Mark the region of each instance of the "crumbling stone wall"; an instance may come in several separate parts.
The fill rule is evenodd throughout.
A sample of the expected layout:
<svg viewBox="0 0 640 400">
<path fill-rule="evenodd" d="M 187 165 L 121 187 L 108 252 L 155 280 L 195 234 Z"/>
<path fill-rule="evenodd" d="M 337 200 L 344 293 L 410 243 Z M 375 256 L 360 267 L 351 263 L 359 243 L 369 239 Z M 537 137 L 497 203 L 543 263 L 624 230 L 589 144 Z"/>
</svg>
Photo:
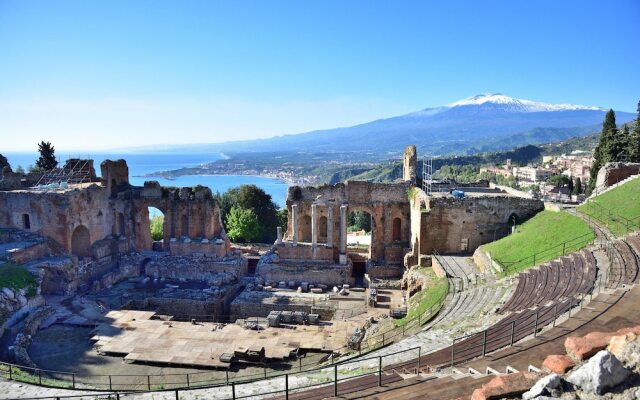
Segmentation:
<svg viewBox="0 0 640 400">
<path fill-rule="evenodd" d="M 247 259 L 240 257 L 226 257 L 223 259 L 200 256 L 170 256 L 144 260 L 140 260 L 140 265 L 144 265 L 144 273 L 150 277 L 172 279 L 181 279 L 203 281 L 216 286 L 227 285 L 238 281 L 247 273 Z"/>
<path fill-rule="evenodd" d="M 100 187 L 94 184 L 87 188 L 62 191 L 0 191 L 0 226 L 27 230 L 52 239 L 63 249 L 69 253 L 73 252 L 72 240 L 77 228 L 83 227 L 88 230 L 90 244 L 111 234 L 111 228 L 113 224 L 113 213 L 109 205 L 108 194 Z"/>
<path fill-rule="evenodd" d="M 152 242 L 150 232 L 148 207 L 156 207 L 165 213 L 165 223 L 163 229 L 165 250 L 170 251 L 170 239 L 181 237 L 207 239 L 217 245 L 222 241 L 223 250 L 215 249 L 217 256 L 227 252 L 231 248 L 220 218 L 220 210 L 213 200 L 210 189 L 202 187 L 190 188 L 163 188 L 156 182 L 146 182 L 143 188 L 130 186 L 128 180 L 128 169 L 125 160 L 111 161 L 107 160 L 101 164 L 103 179 L 101 184 L 94 184 L 88 187 L 73 187 L 62 190 L 22 190 L 0 191 L 0 226 L 24 229 L 50 238 L 66 251 L 82 258 L 98 259 L 116 252 L 137 250 L 152 250 Z M 97 248 L 97 241 L 124 238 L 130 242 L 125 244 L 114 244 Z M 97 180 L 91 163 L 87 163 L 85 167 L 93 180 Z M 178 246 L 183 254 L 188 250 Z"/>
<path fill-rule="evenodd" d="M 596 182 L 596 191 L 601 191 L 631 176 L 640 174 L 640 163 L 628 163 L 617 162 L 613 163 L 606 163 L 598 172 Z"/>
<path fill-rule="evenodd" d="M 398 253 L 394 251 L 385 253 L 386 248 L 408 245 L 410 237 L 410 212 L 408 194 L 411 184 L 407 182 L 394 184 L 375 183 L 356 181 L 349 181 L 333 185 L 325 185 L 317 187 L 290 187 L 287 196 L 287 206 L 289 214 L 287 230 L 285 237 L 285 241 L 293 241 L 294 233 L 294 212 L 298 221 L 304 221 L 305 217 L 312 217 L 314 207 L 317 221 L 325 217 L 327 221 L 327 231 L 331 231 L 333 240 L 329 243 L 318 241 L 318 245 L 340 249 L 342 241 L 346 248 L 346 237 L 342 238 L 341 227 L 341 217 L 340 206 L 347 205 L 345 216 L 354 211 L 364 211 L 370 214 L 372 218 L 372 241 L 369 258 L 380 264 L 389 263 L 402 264 L 402 257 L 397 258 Z M 399 222 L 398 236 L 394 238 L 394 222 L 397 218 Z M 301 223 L 298 223 L 297 238 L 305 237 L 301 229 Z M 319 238 L 328 236 L 323 232 L 317 231 L 315 235 Z M 321 224 L 313 224 L 318 231 Z M 339 258 L 335 258 L 334 262 L 339 262 Z M 385 254 L 393 258 L 387 259 Z"/>
<path fill-rule="evenodd" d="M 145 182 L 143 189 L 132 187 L 118 193 L 114 205 L 120 219 L 125 220 L 124 234 L 135 236 L 135 247 L 141 250 L 152 250 L 152 244 L 148 207 L 155 207 L 164 213 L 163 238 L 163 246 L 166 251 L 171 251 L 170 240 L 174 238 L 205 239 L 214 243 L 222 241 L 226 253 L 230 248 L 230 242 L 227 237 L 222 224 L 220 209 L 215 203 L 210 189 L 200 186 L 193 188 L 164 188 L 154 181 Z"/>
<path fill-rule="evenodd" d="M 544 205 L 542 201 L 505 195 L 499 196 L 466 197 L 459 199 L 451 197 L 431 197 L 427 204 L 427 208 L 421 217 L 420 238 L 420 254 L 430 254 L 434 249 L 440 253 L 473 252 L 476 248 L 485 243 L 491 242 L 507 235 L 510 231 L 513 215 L 519 221 L 527 219 L 544 209 Z"/>
<path fill-rule="evenodd" d="M 345 265 L 324 263 L 311 260 L 298 260 L 294 262 L 287 262 L 258 264 L 255 274 L 261 278 L 265 284 L 276 284 L 279 282 L 287 282 L 294 281 L 297 285 L 304 281 L 314 285 L 321 284 L 329 286 L 338 286 L 344 284 L 354 285 L 355 280 L 352 276 L 352 267 L 351 262 Z"/>
</svg>

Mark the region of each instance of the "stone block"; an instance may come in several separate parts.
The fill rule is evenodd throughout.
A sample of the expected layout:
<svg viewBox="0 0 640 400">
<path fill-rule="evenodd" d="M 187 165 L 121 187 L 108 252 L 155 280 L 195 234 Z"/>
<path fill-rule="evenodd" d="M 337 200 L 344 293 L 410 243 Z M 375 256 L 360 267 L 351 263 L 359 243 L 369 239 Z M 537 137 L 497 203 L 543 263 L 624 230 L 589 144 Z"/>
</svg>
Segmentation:
<svg viewBox="0 0 640 400">
<path fill-rule="evenodd" d="M 535 374 L 526 372 L 517 373 L 499 376 L 496 377 L 479 389 L 476 389 L 473 393 L 471 397 L 472 400 L 486 400 L 493 399 L 510 398 L 518 396 L 530 389 L 535 383 L 539 376 Z"/>
<path fill-rule="evenodd" d="M 543 369 L 558 374 L 563 374 L 573 367 L 575 363 L 569 356 L 565 355 L 550 355 L 545 358 L 543 365 Z"/>
<path fill-rule="evenodd" d="M 586 359 L 607 347 L 610 341 L 613 336 L 622 335 L 631 332 L 636 334 L 640 334 L 640 326 L 628 328 L 623 328 L 615 332 L 592 332 L 582 337 L 570 337 L 565 340 L 565 348 L 569 356 L 578 361 Z"/>
</svg>

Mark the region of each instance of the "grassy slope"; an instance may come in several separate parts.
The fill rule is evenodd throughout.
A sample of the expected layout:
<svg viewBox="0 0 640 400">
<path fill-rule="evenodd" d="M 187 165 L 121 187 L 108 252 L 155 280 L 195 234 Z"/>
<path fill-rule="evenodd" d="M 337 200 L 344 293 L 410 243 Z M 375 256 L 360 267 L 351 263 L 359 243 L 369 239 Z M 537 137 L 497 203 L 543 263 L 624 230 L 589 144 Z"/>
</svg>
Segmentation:
<svg viewBox="0 0 640 400">
<path fill-rule="evenodd" d="M 423 314 L 432 306 L 436 306 L 438 302 L 444 298 L 448 291 L 448 283 L 446 278 L 438 278 L 431 268 L 423 268 L 419 271 L 428 277 L 428 284 L 424 286 L 422 290 L 411 297 L 408 302 L 408 313 L 406 317 L 394 321 L 397 326 L 401 326 Z"/>
<path fill-rule="evenodd" d="M 35 294 L 35 291 L 37 284 L 35 276 L 30 273 L 23 267 L 11 264 L 6 264 L 4 265 L 0 265 L 0 288 L 5 288 L 5 287 L 17 290 L 23 288 L 27 289 L 27 295 L 30 297 Z"/>
<path fill-rule="evenodd" d="M 543 211 L 538 214 L 518 227 L 515 233 L 499 240 L 482 246 L 485 251 L 491 253 L 492 257 L 503 265 L 509 265 L 511 261 L 526 260 L 515 264 L 513 273 L 534 265 L 532 255 L 536 253 L 535 264 L 550 260 L 562 255 L 563 249 L 562 243 L 567 242 L 565 249 L 566 253 L 582 248 L 596 236 L 584 221 L 577 217 L 564 212 Z M 585 235 L 581 240 L 570 241 L 574 238 Z"/>
<path fill-rule="evenodd" d="M 626 221 L 622 218 L 615 218 L 621 216 L 632 221 L 629 227 L 629 231 L 638 230 L 640 222 L 640 178 L 626 183 L 601 195 L 595 197 L 577 208 L 583 213 L 591 215 L 599 220 L 606 225 L 609 230 L 616 235 L 621 235 L 627 233 Z M 588 204 L 592 202 L 598 205 Z"/>
</svg>

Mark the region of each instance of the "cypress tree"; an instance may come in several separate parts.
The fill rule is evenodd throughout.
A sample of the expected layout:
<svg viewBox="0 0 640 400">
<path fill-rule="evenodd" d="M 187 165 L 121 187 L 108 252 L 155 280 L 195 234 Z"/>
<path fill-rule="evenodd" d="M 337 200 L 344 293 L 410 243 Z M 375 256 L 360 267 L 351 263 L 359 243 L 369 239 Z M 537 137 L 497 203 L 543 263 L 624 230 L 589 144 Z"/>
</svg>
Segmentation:
<svg viewBox="0 0 640 400">
<path fill-rule="evenodd" d="M 45 142 L 43 141 L 38 144 L 38 150 L 40 154 L 39 158 L 36 162 L 36 167 L 41 170 L 51 170 L 57 168 L 58 162 L 55 157 L 55 147 L 49 142 Z"/>
<path fill-rule="evenodd" d="M 572 194 L 577 195 L 581 194 L 582 192 L 582 185 L 581 178 L 576 176 L 575 183 Z"/>
<path fill-rule="evenodd" d="M 617 134 L 617 129 L 615 119 L 615 113 L 611 108 L 605 116 L 599 142 L 594 152 L 594 161 L 591 167 L 590 174 L 590 178 L 588 188 L 588 193 L 591 193 L 595 187 L 596 180 L 599 169 L 608 162 L 613 161 L 611 156 L 618 146 L 614 144 Z"/>
</svg>

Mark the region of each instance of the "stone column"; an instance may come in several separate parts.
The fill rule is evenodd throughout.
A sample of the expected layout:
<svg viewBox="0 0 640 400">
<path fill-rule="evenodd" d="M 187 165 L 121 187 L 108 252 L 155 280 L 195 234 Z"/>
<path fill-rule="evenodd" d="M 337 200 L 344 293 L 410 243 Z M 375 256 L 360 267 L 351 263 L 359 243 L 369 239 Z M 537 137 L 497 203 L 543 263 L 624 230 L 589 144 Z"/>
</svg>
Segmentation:
<svg viewBox="0 0 640 400">
<path fill-rule="evenodd" d="M 340 206 L 340 237 L 339 252 L 340 250 L 339 260 L 340 264 L 346 264 L 347 262 L 346 252 L 347 246 L 347 206 L 348 205 L 344 204 Z"/>
<path fill-rule="evenodd" d="M 327 239 L 326 247 L 328 248 L 332 248 L 333 246 L 333 231 L 334 227 L 333 218 L 333 204 L 329 204 L 327 210 L 327 234 L 326 241 Z"/>
<path fill-rule="evenodd" d="M 317 229 L 317 205 L 312 203 L 311 208 L 311 219 L 312 241 L 312 247 L 316 248 L 317 244 L 317 238 L 318 234 Z"/>
<path fill-rule="evenodd" d="M 282 227 L 278 226 L 277 229 L 277 237 L 276 244 L 279 245 L 282 243 Z"/>
<path fill-rule="evenodd" d="M 298 229 L 297 210 L 298 206 L 297 204 L 293 204 L 291 208 L 292 212 L 292 242 L 293 246 L 297 246 L 298 234 Z"/>
</svg>

